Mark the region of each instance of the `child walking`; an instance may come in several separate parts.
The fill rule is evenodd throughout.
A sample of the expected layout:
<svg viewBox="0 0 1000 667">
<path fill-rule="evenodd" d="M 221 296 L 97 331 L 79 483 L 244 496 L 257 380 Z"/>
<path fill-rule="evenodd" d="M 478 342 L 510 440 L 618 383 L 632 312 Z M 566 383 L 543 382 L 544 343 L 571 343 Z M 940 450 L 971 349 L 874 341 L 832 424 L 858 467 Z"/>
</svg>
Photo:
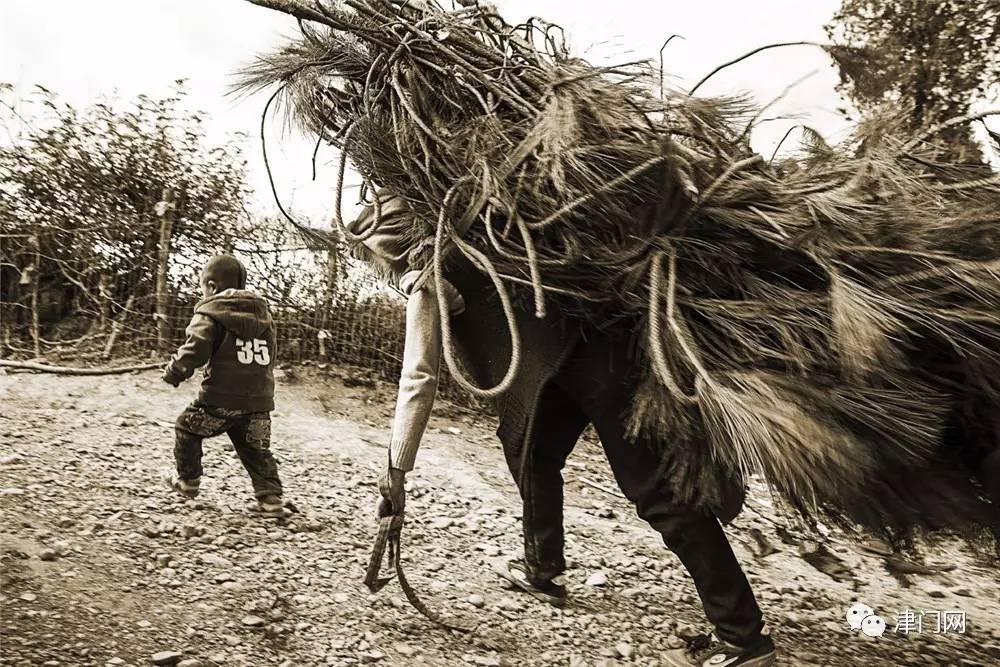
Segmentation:
<svg viewBox="0 0 1000 667">
<path fill-rule="evenodd" d="M 195 498 L 199 492 L 202 473 L 202 439 L 227 434 L 250 477 L 260 512 L 273 516 L 283 515 L 282 488 L 275 460 L 270 450 L 271 412 L 274 408 L 275 328 L 265 299 L 246 289 L 246 270 L 240 261 L 231 255 L 218 255 L 208 261 L 201 274 L 202 299 L 196 304 L 194 314 L 186 330 L 187 339 L 167 364 L 162 379 L 175 387 L 192 376 L 197 368 L 206 366 L 198 398 L 177 417 L 175 449 L 176 474 L 168 477 L 169 487 L 187 498 Z"/>
</svg>

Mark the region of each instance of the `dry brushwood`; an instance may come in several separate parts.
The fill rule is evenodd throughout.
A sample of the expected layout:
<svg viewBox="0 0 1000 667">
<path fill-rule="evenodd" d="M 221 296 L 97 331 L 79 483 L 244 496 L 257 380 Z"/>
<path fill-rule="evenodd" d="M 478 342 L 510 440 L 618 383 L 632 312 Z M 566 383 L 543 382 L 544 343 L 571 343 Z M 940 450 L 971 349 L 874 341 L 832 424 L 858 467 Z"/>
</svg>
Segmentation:
<svg viewBox="0 0 1000 667">
<path fill-rule="evenodd" d="M 401 194 L 413 205 L 412 242 L 430 247 L 421 260 L 438 278 L 447 253 L 462 253 L 492 278 L 503 298 L 525 299 L 538 315 L 555 306 L 578 318 L 630 313 L 640 325 L 649 374 L 637 394 L 634 427 L 675 445 L 677 486 L 693 502 L 710 495 L 710 467 L 744 478 L 757 471 L 799 511 L 876 526 L 945 528 L 976 527 L 996 518 L 997 505 L 984 501 L 983 461 L 995 451 L 998 433 L 968 415 L 995 415 L 1000 397 L 1000 182 L 968 166 L 939 164 L 933 143 L 938 126 L 917 137 L 904 136 L 890 115 L 862 124 L 853 139 L 832 148 L 807 129 L 799 157 L 769 162 L 750 150 L 747 129 L 760 115 L 743 100 L 708 98 L 661 90 L 661 74 L 644 62 L 602 69 L 572 57 L 562 45 L 557 27 L 538 20 L 510 26 L 489 5 L 469 3 L 451 12 L 432 2 L 249 0 L 298 18 L 302 36 L 245 69 L 239 86 L 246 92 L 278 86 L 275 99 L 299 125 L 343 151 L 336 206 L 339 225 L 344 168 L 349 158 L 368 186 Z M 343 229 L 348 244 L 364 240 Z M 469 387 L 482 396 L 497 391 Z"/>
<path fill-rule="evenodd" d="M 0 368 L 9 368 L 19 371 L 27 371 L 79 376 L 90 376 L 120 374 L 162 368 L 163 362 L 130 365 L 121 367 L 105 367 L 83 368 L 60 366 L 46 364 L 5 360 L 0 360 Z"/>
</svg>

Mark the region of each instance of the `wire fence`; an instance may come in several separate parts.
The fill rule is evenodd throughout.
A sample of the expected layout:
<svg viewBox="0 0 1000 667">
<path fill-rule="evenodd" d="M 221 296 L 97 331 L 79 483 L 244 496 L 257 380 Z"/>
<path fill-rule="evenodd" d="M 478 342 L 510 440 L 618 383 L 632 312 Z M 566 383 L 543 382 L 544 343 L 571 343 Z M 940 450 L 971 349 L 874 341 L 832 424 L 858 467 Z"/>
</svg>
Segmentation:
<svg viewBox="0 0 1000 667">
<path fill-rule="evenodd" d="M 347 364 L 368 370 L 372 379 L 394 382 L 399 379 L 405 340 L 405 301 L 385 289 L 357 262 L 340 257 L 346 264 L 338 279 L 304 304 L 274 298 L 264 290 L 260 290 L 270 299 L 272 315 L 277 329 L 278 363 L 316 363 Z M 48 361 L 92 366 L 113 363 L 115 358 L 159 355 L 166 359 L 167 352 L 157 351 L 160 333 L 152 295 L 131 299 L 123 305 L 114 305 L 106 312 L 100 309 L 73 312 L 71 304 L 62 303 L 65 295 L 57 290 L 42 290 L 38 306 L 42 312 L 41 341 L 42 357 Z M 35 358 L 32 336 L 32 301 L 26 298 L 11 300 L 12 294 L 0 294 L 0 357 Z M 198 296 L 188 291 L 172 290 L 167 309 L 171 345 L 174 349 L 182 343 Z M 439 391 L 441 395 L 456 403 L 469 406 L 478 405 L 476 399 L 460 388 L 443 368 Z M 304 284 L 322 279 L 304 269 L 298 280 Z"/>
</svg>

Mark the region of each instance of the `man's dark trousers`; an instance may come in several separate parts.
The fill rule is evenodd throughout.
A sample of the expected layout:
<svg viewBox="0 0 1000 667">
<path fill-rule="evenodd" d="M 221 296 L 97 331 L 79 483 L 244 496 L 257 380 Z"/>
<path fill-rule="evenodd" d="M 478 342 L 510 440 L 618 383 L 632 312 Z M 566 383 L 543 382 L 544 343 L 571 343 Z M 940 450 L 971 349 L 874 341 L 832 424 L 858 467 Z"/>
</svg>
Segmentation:
<svg viewBox="0 0 1000 667">
<path fill-rule="evenodd" d="M 282 496 L 282 489 L 275 460 L 270 450 L 270 437 L 271 425 L 270 414 L 266 412 L 246 412 L 203 405 L 198 400 L 185 409 L 177 419 L 175 426 L 175 457 L 178 475 L 183 481 L 196 479 L 202 476 L 202 439 L 227 434 L 234 445 L 235 450 L 251 479 L 256 497 L 261 499 L 267 496 Z"/>
<path fill-rule="evenodd" d="M 526 562 L 536 576 L 547 578 L 564 572 L 563 495 L 562 469 L 577 440 L 589 423 L 594 425 L 619 486 L 637 510 L 638 515 L 660 533 L 666 546 L 677 555 L 692 577 L 701 598 L 707 618 L 715 627 L 718 638 L 740 646 L 753 642 L 763 629 L 762 615 L 749 584 L 717 519 L 707 510 L 697 510 L 677 502 L 664 481 L 659 458 L 652 443 L 627 439 L 625 423 L 638 370 L 621 335 L 616 339 L 601 333 L 580 340 L 555 377 L 543 388 L 535 416 L 533 431 L 524 452 L 505 447 L 508 464 L 521 491 Z"/>
</svg>

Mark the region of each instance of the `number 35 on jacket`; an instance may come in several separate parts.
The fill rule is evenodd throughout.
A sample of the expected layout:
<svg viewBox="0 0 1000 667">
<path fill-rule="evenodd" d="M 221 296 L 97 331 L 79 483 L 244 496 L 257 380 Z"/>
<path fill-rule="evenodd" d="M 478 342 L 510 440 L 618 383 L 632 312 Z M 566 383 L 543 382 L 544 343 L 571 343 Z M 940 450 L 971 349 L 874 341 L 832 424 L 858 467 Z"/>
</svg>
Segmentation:
<svg viewBox="0 0 1000 667">
<path fill-rule="evenodd" d="M 245 340 L 241 338 L 236 338 L 237 359 L 240 363 L 245 365 L 256 364 L 267 367 L 270 363 L 270 355 L 266 339 L 259 339 Z"/>
</svg>

